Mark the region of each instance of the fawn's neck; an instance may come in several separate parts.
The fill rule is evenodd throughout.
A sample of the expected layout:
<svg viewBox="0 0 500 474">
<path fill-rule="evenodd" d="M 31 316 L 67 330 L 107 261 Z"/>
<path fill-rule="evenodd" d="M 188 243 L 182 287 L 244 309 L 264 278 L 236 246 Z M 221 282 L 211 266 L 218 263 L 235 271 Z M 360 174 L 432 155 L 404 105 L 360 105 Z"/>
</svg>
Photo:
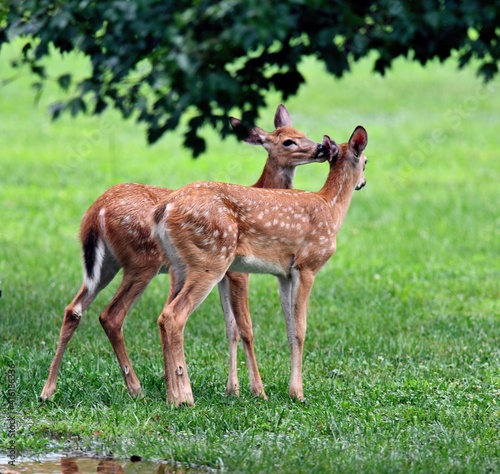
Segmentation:
<svg viewBox="0 0 500 474">
<path fill-rule="evenodd" d="M 259 188 L 291 189 L 292 189 L 295 175 L 295 167 L 283 167 L 276 164 L 269 158 L 268 158 L 261 176 L 257 182 L 252 187 Z"/>
<path fill-rule="evenodd" d="M 331 164 L 329 173 L 326 181 L 323 187 L 318 193 L 330 204 L 338 219 L 342 222 L 347 212 L 354 190 L 355 183 L 354 182 L 353 169 L 351 164 L 340 157 L 337 161 Z"/>
</svg>

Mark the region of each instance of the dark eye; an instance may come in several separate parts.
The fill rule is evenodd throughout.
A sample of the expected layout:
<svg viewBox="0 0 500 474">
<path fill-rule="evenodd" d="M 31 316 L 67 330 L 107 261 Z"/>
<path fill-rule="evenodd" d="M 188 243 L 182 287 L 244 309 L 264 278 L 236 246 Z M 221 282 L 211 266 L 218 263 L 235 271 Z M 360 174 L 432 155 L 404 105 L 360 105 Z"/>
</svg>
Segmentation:
<svg viewBox="0 0 500 474">
<path fill-rule="evenodd" d="M 284 141 L 283 144 L 286 147 L 288 147 L 294 144 L 294 142 L 292 140 L 288 139 Z"/>
</svg>

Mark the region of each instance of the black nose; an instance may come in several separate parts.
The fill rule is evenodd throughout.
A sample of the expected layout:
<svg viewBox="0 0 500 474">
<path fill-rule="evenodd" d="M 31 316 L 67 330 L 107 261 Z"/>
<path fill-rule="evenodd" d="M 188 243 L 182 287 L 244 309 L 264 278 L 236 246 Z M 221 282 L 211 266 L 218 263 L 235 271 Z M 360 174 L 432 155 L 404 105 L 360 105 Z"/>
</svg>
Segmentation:
<svg viewBox="0 0 500 474">
<path fill-rule="evenodd" d="M 365 179 L 355 187 L 355 190 L 360 190 L 366 186 L 366 179 Z"/>
<path fill-rule="evenodd" d="M 322 156 L 326 154 L 326 147 L 321 144 L 318 144 L 317 147 L 317 156 Z"/>
</svg>

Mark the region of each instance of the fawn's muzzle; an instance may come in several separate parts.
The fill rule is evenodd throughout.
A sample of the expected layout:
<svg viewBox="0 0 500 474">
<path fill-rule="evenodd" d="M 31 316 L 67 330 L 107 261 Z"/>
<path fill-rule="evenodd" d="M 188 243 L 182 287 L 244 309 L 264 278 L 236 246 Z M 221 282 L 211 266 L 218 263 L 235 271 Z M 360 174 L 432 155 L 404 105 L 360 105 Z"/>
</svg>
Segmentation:
<svg viewBox="0 0 500 474">
<path fill-rule="evenodd" d="M 318 143 L 316 153 L 316 157 L 322 157 L 326 156 L 327 152 L 327 148 L 323 145 Z"/>
</svg>

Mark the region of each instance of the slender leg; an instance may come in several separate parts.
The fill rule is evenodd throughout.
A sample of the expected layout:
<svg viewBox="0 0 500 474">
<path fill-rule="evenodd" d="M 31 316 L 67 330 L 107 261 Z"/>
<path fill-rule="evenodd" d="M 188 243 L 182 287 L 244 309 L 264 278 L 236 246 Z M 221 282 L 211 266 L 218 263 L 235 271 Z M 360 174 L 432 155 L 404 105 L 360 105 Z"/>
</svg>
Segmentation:
<svg viewBox="0 0 500 474">
<path fill-rule="evenodd" d="M 230 299 L 230 293 L 228 281 L 226 275 L 219 283 L 218 285 L 220 300 L 223 310 L 226 328 L 226 332 L 229 348 L 229 371 L 226 389 L 226 395 L 234 394 L 234 395 L 239 396 L 239 387 L 237 369 L 237 347 L 240 338 L 233 311 Z"/>
<path fill-rule="evenodd" d="M 254 341 L 251 317 L 248 302 L 248 296 L 249 274 L 229 272 L 225 275 L 229 280 L 231 304 L 233 309 L 234 315 L 242 341 L 249 375 L 251 391 L 253 395 L 267 399 L 259 371 L 254 348 Z"/>
<path fill-rule="evenodd" d="M 304 399 L 303 393 L 302 376 L 302 356 L 306 330 L 307 304 L 314 279 L 314 274 L 307 272 L 301 272 L 293 269 L 291 278 L 278 278 L 280 291 L 280 296 L 286 324 L 288 338 L 291 354 L 291 374 L 289 392 L 290 396 L 301 401 Z"/>
<path fill-rule="evenodd" d="M 128 312 L 134 303 L 157 273 L 158 268 L 149 265 L 144 271 L 140 273 L 127 271 L 124 267 L 124 275 L 120 286 L 114 296 L 112 300 L 102 313 L 100 317 L 100 322 L 107 335 L 110 342 L 113 348 L 126 383 L 130 395 L 134 397 L 140 395 L 142 391 L 140 383 L 134 371 L 125 346 L 123 331 L 123 326 L 124 320 Z"/>
<path fill-rule="evenodd" d="M 178 277 L 183 280 L 182 289 L 174 296 L 175 292 L 171 295 L 160 316 L 158 322 L 163 350 L 165 369 L 165 380 L 167 387 L 167 403 L 171 402 L 178 406 L 182 404 L 193 405 L 194 401 L 185 359 L 183 334 L 185 325 L 189 316 L 201 303 L 225 273 L 226 268 L 221 272 L 217 273 L 205 271 L 190 271 L 184 276 L 177 275 L 178 269 L 171 267 L 171 274 L 176 281 L 176 286 Z"/>
<path fill-rule="evenodd" d="M 66 307 L 60 333 L 59 340 L 55 356 L 51 364 L 47 380 L 40 396 L 40 401 L 47 400 L 55 393 L 58 373 L 64 352 L 68 343 L 78 326 L 83 313 L 90 305 L 101 290 L 106 287 L 116 274 L 119 268 L 115 262 L 108 260 L 103 265 L 101 273 L 101 278 L 96 288 L 95 292 L 90 292 L 85 284 L 82 285 L 79 291 L 71 303 Z"/>
</svg>

